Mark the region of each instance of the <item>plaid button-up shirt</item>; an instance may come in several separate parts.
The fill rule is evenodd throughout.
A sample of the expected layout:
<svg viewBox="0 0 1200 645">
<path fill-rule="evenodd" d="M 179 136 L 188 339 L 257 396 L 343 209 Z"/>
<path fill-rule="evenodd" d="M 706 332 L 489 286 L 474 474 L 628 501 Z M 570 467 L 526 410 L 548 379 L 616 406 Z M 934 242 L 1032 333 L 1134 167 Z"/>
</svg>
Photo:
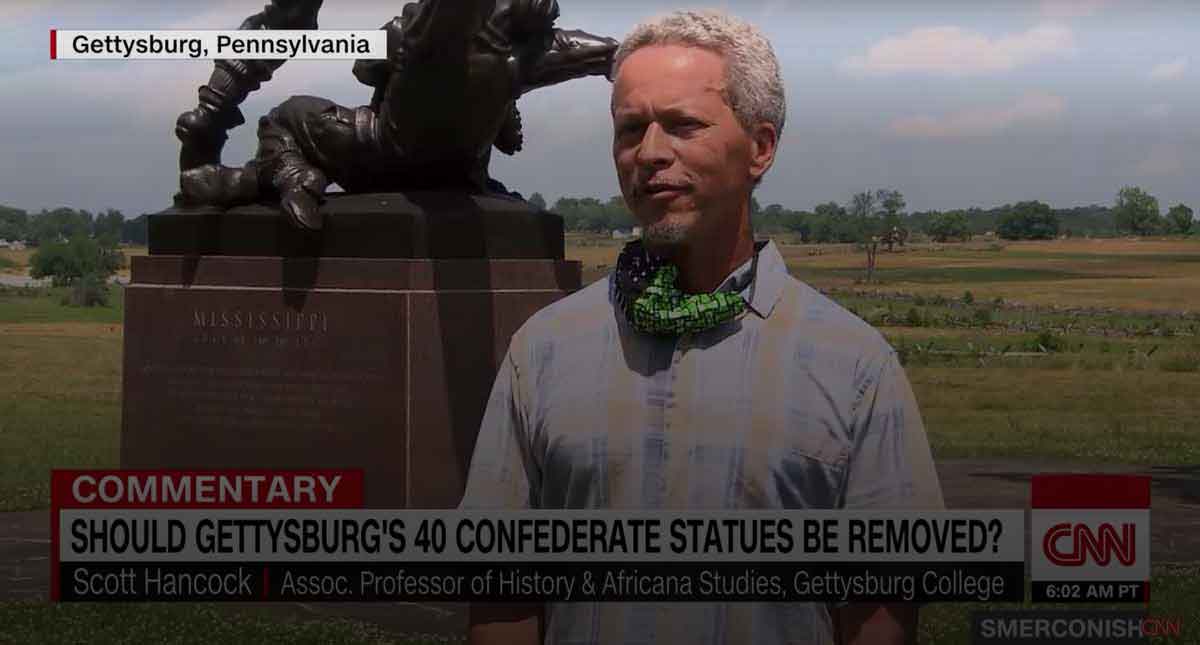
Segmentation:
<svg viewBox="0 0 1200 645">
<path fill-rule="evenodd" d="M 818 292 L 790 276 L 774 243 L 766 243 L 718 288 L 741 292 L 750 306 L 738 320 L 692 335 L 661 338 L 633 331 L 613 302 L 613 278 L 603 279 L 535 314 L 514 336 L 495 383 L 478 436 L 461 507 L 465 509 L 942 509 L 941 491 L 916 402 L 896 354 L 877 331 Z M 823 603 L 741 603 L 561 603 L 548 606 L 547 642 L 568 645 L 611 643 L 767 644 L 832 643 L 830 611 Z"/>
</svg>

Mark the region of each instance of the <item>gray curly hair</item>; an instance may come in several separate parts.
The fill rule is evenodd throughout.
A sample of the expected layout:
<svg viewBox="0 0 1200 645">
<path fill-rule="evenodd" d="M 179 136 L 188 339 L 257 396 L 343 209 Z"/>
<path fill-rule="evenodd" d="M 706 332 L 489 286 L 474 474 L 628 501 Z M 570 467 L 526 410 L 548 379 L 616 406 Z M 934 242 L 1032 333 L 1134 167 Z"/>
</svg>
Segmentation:
<svg viewBox="0 0 1200 645">
<path fill-rule="evenodd" d="M 726 62 L 726 99 L 742 126 L 748 130 L 758 123 L 768 122 L 774 125 L 778 134 L 782 134 L 786 116 L 786 98 L 778 61 L 769 40 L 758 28 L 741 19 L 719 10 L 683 10 L 653 18 L 638 25 L 623 41 L 614 57 L 613 79 L 626 58 L 639 49 L 653 45 L 675 44 L 693 46 L 710 50 L 723 56 Z"/>
</svg>

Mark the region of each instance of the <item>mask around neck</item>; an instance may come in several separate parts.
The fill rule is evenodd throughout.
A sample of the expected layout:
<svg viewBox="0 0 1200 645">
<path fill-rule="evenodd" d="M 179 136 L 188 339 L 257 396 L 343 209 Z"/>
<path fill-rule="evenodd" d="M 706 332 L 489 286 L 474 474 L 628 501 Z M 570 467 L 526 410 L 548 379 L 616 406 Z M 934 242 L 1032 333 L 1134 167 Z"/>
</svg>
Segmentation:
<svg viewBox="0 0 1200 645">
<path fill-rule="evenodd" d="M 697 294 L 686 294 L 678 288 L 679 269 L 664 258 L 649 253 L 639 239 L 626 244 L 619 256 L 615 273 L 617 304 L 631 325 L 640 332 L 656 335 L 678 335 L 696 333 L 724 324 L 737 318 L 747 309 L 747 303 L 740 295 L 725 291 Z"/>
</svg>

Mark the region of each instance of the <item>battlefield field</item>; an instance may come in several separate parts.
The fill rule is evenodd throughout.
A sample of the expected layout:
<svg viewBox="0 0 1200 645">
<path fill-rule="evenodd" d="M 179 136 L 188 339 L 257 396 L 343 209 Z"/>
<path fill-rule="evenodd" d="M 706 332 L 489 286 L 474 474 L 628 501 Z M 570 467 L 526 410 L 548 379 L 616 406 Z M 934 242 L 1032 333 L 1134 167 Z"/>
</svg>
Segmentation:
<svg viewBox="0 0 1200 645">
<path fill-rule="evenodd" d="M 921 243 L 879 251 L 872 281 L 864 281 L 865 254 L 851 245 L 798 244 L 776 237 L 793 275 L 819 289 L 878 328 L 900 354 L 913 385 L 937 460 L 1005 460 L 1077 464 L 1082 468 L 1171 468 L 1194 481 L 1200 477 L 1200 238 L 1074 239 L 1030 242 L 980 241 L 941 244 Z M 110 468 L 118 466 L 123 308 L 120 287 L 113 287 L 106 307 L 80 308 L 62 305 L 63 292 L 55 289 L 0 286 L 0 512 L 48 509 L 48 468 Z M 142 635 L 197 633 L 231 630 L 241 639 L 269 642 L 419 642 L 351 623 L 278 623 L 253 613 L 230 613 L 203 606 L 121 608 L 129 620 L 110 621 L 115 608 L 71 607 L 49 610 L 42 603 L 0 601 L 0 624 L 15 625 L 17 638 L 68 637 L 72 625 L 92 635 L 100 622 L 137 624 Z M 1195 561 L 1156 571 L 1151 613 L 1182 616 L 1192 637 L 1200 637 L 1200 588 Z M 595 235 L 569 234 L 567 256 L 583 263 L 585 284 L 604 275 L 614 264 L 622 242 Z M 922 642 L 965 642 L 969 606 L 941 605 L 923 611 Z M 23 274 L 29 253 L 0 250 L 0 274 Z M 1188 500 L 1193 518 L 1200 518 L 1200 491 L 1193 490 Z"/>
<path fill-rule="evenodd" d="M 922 244 L 879 251 L 873 281 L 864 284 L 865 254 L 849 245 L 778 244 L 793 275 L 819 289 L 879 329 L 900 354 L 918 398 L 936 458 L 1047 457 L 1095 462 L 1200 465 L 1200 239 L 1127 239 L 1119 238 L 1016 242 L 992 241 L 951 244 Z M 583 261 L 585 283 L 600 277 L 614 264 L 621 242 L 576 237 L 568 255 Z"/>
</svg>

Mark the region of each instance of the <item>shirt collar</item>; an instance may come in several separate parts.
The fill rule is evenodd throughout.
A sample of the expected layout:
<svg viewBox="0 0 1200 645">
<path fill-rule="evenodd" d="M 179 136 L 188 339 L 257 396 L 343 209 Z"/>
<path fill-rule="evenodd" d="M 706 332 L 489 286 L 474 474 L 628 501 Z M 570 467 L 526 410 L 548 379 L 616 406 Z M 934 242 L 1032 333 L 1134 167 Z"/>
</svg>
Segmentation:
<svg viewBox="0 0 1200 645">
<path fill-rule="evenodd" d="M 718 287 L 717 291 L 727 291 L 739 293 L 747 302 L 751 310 L 761 318 L 766 318 L 771 314 L 782 292 L 783 281 L 787 275 L 786 265 L 774 242 L 769 240 L 755 243 L 755 254 L 727 276 Z"/>
</svg>

